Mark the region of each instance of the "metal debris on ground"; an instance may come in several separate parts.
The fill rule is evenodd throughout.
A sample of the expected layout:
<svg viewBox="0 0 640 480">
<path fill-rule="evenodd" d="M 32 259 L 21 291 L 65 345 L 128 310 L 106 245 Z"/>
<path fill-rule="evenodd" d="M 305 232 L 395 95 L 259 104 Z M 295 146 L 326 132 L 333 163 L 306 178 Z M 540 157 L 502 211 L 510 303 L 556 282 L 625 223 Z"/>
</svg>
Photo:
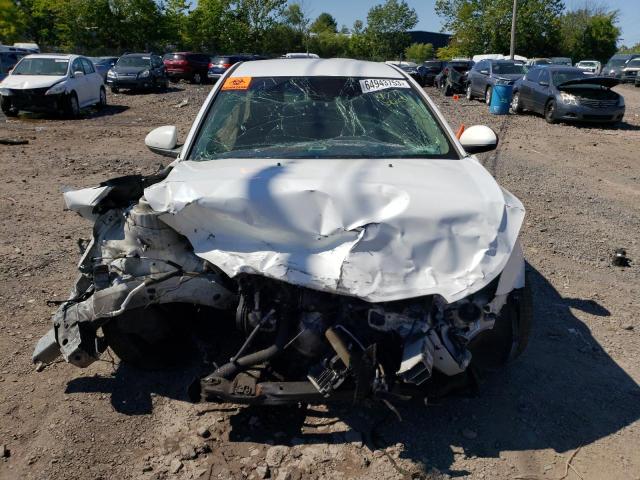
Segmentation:
<svg viewBox="0 0 640 480">
<path fill-rule="evenodd" d="M 616 249 L 612 258 L 612 265 L 620 267 L 630 267 L 630 260 L 627 256 L 626 250 L 622 248 L 618 248 L 620 249 Z"/>
<path fill-rule="evenodd" d="M 175 105 L 175 108 L 181 108 L 188 105 L 189 104 L 189 100 L 190 99 L 186 98 L 182 100 L 182 101 Z"/>
<path fill-rule="evenodd" d="M 30 142 L 28 140 L 24 139 L 1 138 L 0 138 L 0 144 L 7 145 L 22 145 L 27 144 Z"/>
</svg>

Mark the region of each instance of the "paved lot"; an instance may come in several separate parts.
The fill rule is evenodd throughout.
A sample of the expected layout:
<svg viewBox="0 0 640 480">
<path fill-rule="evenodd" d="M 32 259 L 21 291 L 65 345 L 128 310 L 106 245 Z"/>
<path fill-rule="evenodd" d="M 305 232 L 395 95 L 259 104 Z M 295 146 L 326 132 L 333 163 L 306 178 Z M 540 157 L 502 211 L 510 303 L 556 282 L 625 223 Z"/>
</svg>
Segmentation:
<svg viewBox="0 0 640 480">
<path fill-rule="evenodd" d="M 0 479 L 263 478 L 390 478 L 579 479 L 640 479 L 640 323 L 638 316 L 640 289 L 640 88 L 616 87 L 626 98 L 627 112 L 623 125 L 607 129 L 546 124 L 541 117 L 531 115 L 499 117 L 489 115 L 483 103 L 445 98 L 428 88 L 453 127 L 485 122 L 500 132 L 500 149 L 480 158 L 501 184 L 519 197 L 528 209 L 522 237 L 534 291 L 536 326 L 527 353 L 508 370 L 487 378 L 477 397 L 450 399 L 442 405 L 400 405 L 401 424 L 383 409 L 315 408 L 303 413 L 291 409 L 263 411 L 229 405 L 191 405 L 185 401 L 185 387 L 195 370 L 145 374 L 113 363 L 108 357 L 83 371 L 60 362 L 37 374 L 29 362 L 35 340 L 49 328 L 50 299 L 65 299 L 76 275 L 77 239 L 91 235 L 89 223 L 62 209 L 63 188 L 88 186 L 117 175 L 155 171 L 165 160 L 146 151 L 143 141 L 147 131 L 159 125 L 176 124 L 183 139 L 210 87 L 181 84 L 164 94 L 111 95 L 105 113 L 87 112 L 83 119 L 73 121 L 33 116 L 0 121 L 0 137 L 28 139 L 28 145 L 0 146 L 0 441 L 11 454 L 0 462 Z M 622 246 L 634 262 L 630 268 L 612 267 L 611 254 Z M 207 440 L 198 435 L 200 426 L 213 433 Z"/>
</svg>

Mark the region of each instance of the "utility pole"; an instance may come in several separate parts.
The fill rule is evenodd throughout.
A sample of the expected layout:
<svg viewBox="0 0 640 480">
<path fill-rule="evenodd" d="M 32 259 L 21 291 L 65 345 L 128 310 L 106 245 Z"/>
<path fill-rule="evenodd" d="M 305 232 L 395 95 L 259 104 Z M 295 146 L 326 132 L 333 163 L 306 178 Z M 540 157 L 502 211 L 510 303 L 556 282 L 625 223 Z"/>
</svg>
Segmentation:
<svg viewBox="0 0 640 480">
<path fill-rule="evenodd" d="M 514 61 L 515 49 L 515 40 L 516 22 L 517 0 L 513 0 L 512 23 L 511 29 L 510 50 L 510 59 Z"/>
</svg>

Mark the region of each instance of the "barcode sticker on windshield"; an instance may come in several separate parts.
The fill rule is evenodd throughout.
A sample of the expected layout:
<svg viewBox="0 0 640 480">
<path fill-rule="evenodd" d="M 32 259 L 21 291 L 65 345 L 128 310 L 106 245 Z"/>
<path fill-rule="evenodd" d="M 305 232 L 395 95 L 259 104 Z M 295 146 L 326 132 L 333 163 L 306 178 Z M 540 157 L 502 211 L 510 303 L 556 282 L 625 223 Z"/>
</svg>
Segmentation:
<svg viewBox="0 0 640 480">
<path fill-rule="evenodd" d="M 363 93 L 367 93 L 380 90 L 391 88 L 411 88 L 406 80 L 382 79 L 367 79 L 365 80 L 360 80 L 360 85 Z"/>
</svg>

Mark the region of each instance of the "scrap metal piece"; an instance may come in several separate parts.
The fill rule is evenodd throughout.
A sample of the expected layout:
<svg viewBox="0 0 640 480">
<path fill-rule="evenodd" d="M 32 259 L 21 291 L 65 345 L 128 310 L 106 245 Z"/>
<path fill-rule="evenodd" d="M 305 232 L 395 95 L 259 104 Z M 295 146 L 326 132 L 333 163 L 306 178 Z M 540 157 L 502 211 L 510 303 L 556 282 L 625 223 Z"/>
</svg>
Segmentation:
<svg viewBox="0 0 640 480">
<path fill-rule="evenodd" d="M 56 338 L 55 329 L 51 328 L 45 335 L 40 338 L 36 346 L 32 355 L 32 360 L 34 364 L 41 362 L 45 364 L 52 362 L 60 355 L 60 350 Z"/>
<path fill-rule="evenodd" d="M 400 367 L 397 373 L 405 382 L 419 385 L 423 383 L 431 377 L 434 361 L 434 353 L 435 347 L 427 335 L 409 340 L 404 346 Z"/>
<path fill-rule="evenodd" d="M 612 258 L 612 265 L 620 267 L 630 267 L 630 260 L 627 256 L 626 250 L 624 248 L 616 249 Z"/>
</svg>

